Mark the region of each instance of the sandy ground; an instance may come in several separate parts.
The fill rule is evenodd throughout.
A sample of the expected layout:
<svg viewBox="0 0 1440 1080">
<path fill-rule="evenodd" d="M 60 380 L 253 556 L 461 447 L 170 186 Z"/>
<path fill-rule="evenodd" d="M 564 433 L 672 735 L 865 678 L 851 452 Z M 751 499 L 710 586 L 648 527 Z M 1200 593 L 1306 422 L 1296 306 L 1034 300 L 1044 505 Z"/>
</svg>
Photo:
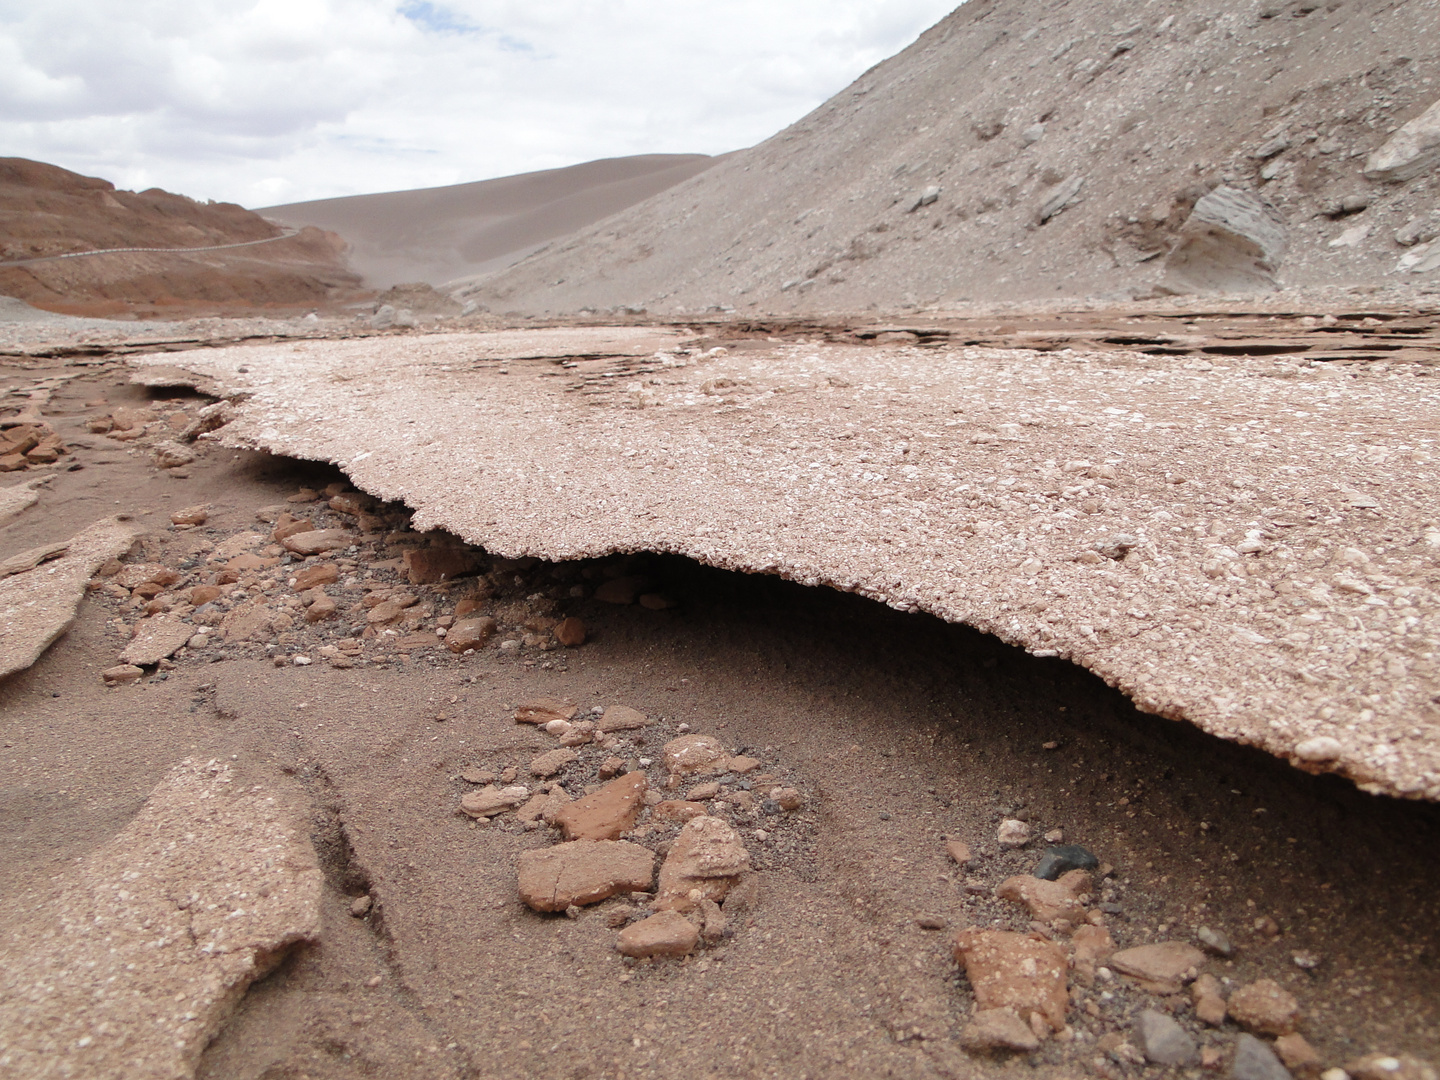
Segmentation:
<svg viewBox="0 0 1440 1080">
<path fill-rule="evenodd" d="M 740 575 L 672 555 L 490 566 L 483 609 L 502 620 L 495 642 L 467 657 L 442 649 L 433 631 L 479 583 L 415 587 L 418 641 L 363 637 L 352 667 L 334 665 L 356 621 L 271 623 L 248 641 L 221 631 L 128 686 L 105 688 L 98 673 L 114 664 L 146 602 L 97 589 L 72 628 L 34 667 L 0 686 L 7 846 L 1 895 L 12 904 L 60 886 L 70 866 L 118 834 L 177 761 L 217 759 L 305 805 L 326 881 L 319 945 L 302 947 L 250 993 L 199 1063 L 199 1076 L 995 1076 L 1015 1065 L 959 1049 L 974 994 L 951 957 L 948 931 L 970 923 L 1028 930 L 1029 913 L 992 895 L 1000 880 L 1035 868 L 1042 842 L 1007 853 L 995 843 L 1000 820 L 1015 817 L 1091 848 L 1110 871 L 1096 886 L 1095 908 L 1120 948 L 1160 940 L 1193 941 L 1201 924 L 1230 936 L 1236 954 L 1204 962 L 1229 991 L 1268 976 L 1300 1000 L 1301 1030 L 1327 1066 L 1376 1050 L 1437 1058 L 1435 807 L 1364 794 L 1339 776 L 1307 776 L 1270 756 L 1136 710 L 1121 694 L 1061 657 L 1038 657 L 975 630 L 769 575 Z M 544 694 L 585 706 L 631 705 L 656 720 L 618 750 L 660 786 L 659 747 L 686 726 L 760 759 L 763 772 L 803 794 L 803 808 L 783 816 L 737 801 L 711 804 L 740 830 L 758 872 L 723 941 L 685 960 L 623 961 L 613 948 L 626 897 L 566 916 L 531 913 L 515 894 L 517 856 L 554 839 L 506 814 L 485 827 L 456 812 L 471 770 L 525 769 L 555 738 L 512 721 L 513 707 Z M 221 550 L 277 560 L 257 511 L 279 504 L 354 538 L 335 597 L 346 604 L 403 588 L 403 551 L 444 539 L 406 529 L 403 507 L 367 530 L 314 494 L 346 478 L 331 467 L 199 443 L 199 460 L 177 471 L 154 467 L 150 439 L 125 444 L 85 431 L 85 421 L 149 399 L 122 366 L 32 359 L 15 382 L 67 377 L 45 412 L 75 450 L 0 536 L 0 557 L 67 537 L 99 517 L 126 510 L 146 532 L 131 560 L 177 568 L 172 597 L 225 570 Z M 610 333 L 594 360 L 571 338 L 562 351 L 592 371 L 511 358 L 503 378 L 481 342 L 459 340 L 472 412 L 512 393 L 530 403 L 529 424 L 501 430 L 496 470 L 572 447 L 601 455 L 623 496 L 640 488 L 622 468 L 628 423 L 679 407 L 631 409 L 603 376 L 672 341 L 662 329 Z M 1202 1026 L 1185 995 L 1155 996 L 1118 976 L 1073 986 L 1067 1036 L 1020 1057 L 1038 1076 L 1135 1075 L 1133 1021 L 1143 1007 L 1166 1010 L 1224 1065 L 1240 1028 Z M 732 343 L 730 356 L 655 374 L 736 378 L 718 398 L 816 346 L 768 342 L 750 351 Z M 584 619 L 590 638 L 578 649 L 502 648 L 541 609 Z M 252 603 L 287 611 L 289 567 L 241 563 L 234 610 Z M 883 363 L 900 372 L 940 354 L 850 345 L 823 351 L 826 372 Z M 593 402 L 563 443 L 541 439 L 548 410 L 567 384 Z M 597 600 L 603 582 L 636 576 L 675 605 L 656 611 Z M 697 440 L 747 416 L 737 401 L 683 412 Z M 580 793 L 605 755 L 585 746 L 561 780 Z M 1304 387 L 1309 376 L 1264 381 L 1243 362 L 1225 368 L 1248 387 Z M 1001 372 L 1007 356 L 959 349 L 947 361 Z M 1382 394 L 1390 372 L 1315 385 Z M 159 415 L 193 414 L 204 402 L 164 389 Z M 208 504 L 203 527 L 170 527 L 172 508 Z M 412 418 L 383 398 L 371 402 L 376 427 Z M 440 339 L 397 339 L 408 358 L 447 347 Z M 187 367 L 232 364 L 224 352 L 185 354 Z M 304 373 L 336 374 L 318 342 Z M 974 859 L 957 866 L 944 838 L 966 840 Z M 661 850 L 674 829 L 658 828 L 640 839 Z M 437 468 L 449 459 L 443 438 L 425 456 Z M 265 346 L 248 349 L 254 373 L 264 371 Z M 872 407 L 848 378 L 852 410 Z M 683 473 L 720 468 L 719 453 Z M 555 493 L 524 512 L 553 512 Z M 705 513 L 725 509 L 715 484 Z M 967 441 L 955 453 L 998 453 Z M 1123 506 L 1149 491 L 1137 480 Z"/>
</svg>

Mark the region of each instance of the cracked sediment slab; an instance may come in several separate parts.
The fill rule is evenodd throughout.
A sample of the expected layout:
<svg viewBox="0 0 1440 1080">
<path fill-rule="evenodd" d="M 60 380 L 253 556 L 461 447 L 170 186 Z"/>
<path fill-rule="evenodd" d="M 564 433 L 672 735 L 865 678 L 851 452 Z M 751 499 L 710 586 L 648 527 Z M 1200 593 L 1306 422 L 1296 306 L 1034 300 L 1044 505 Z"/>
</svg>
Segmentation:
<svg viewBox="0 0 1440 1080">
<path fill-rule="evenodd" d="M 115 519 L 102 519 L 63 543 L 39 548 L 14 556 L 8 562 L 31 568 L 6 575 L 0 566 L 0 623 L 0 679 L 30 667 L 72 624 L 91 578 L 104 563 L 125 553 L 132 545 L 140 527 Z"/>
<path fill-rule="evenodd" d="M 127 828 L 48 888 L 21 897 L 8 909 L 0 956 L 0 1077 L 102 1077 L 166 1080 L 192 1077 L 202 1052 L 251 983 L 271 970 L 293 945 L 318 938 L 323 877 L 299 817 L 266 787 L 243 786 L 228 765 L 185 761 L 171 770 Z"/>
<path fill-rule="evenodd" d="M 217 349 L 185 356 L 185 367 L 246 398 L 223 443 L 338 464 L 362 490 L 414 507 L 416 528 L 445 528 L 498 554 L 566 559 L 637 550 L 671 551 L 716 566 L 834 587 L 976 627 L 1041 656 L 1073 660 L 1130 695 L 1141 708 L 1271 752 L 1311 771 L 1339 771 L 1370 791 L 1440 800 L 1440 506 L 1436 505 L 1440 383 L 1418 364 L 1329 367 L 1281 357 L 1216 357 L 747 342 L 724 355 L 674 354 L 682 339 L 656 328 L 593 328 L 422 336 Z"/>
</svg>

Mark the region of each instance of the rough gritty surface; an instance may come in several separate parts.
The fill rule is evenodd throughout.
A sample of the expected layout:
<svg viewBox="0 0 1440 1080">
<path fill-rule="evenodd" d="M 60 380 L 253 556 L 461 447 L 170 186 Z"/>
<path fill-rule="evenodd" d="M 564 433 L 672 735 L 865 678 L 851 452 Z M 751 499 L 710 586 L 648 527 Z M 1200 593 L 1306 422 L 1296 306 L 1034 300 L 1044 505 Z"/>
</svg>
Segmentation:
<svg viewBox="0 0 1440 1080">
<path fill-rule="evenodd" d="M 148 399 L 119 362 L 27 362 L 23 385 L 65 376 L 45 410 L 83 468 L 54 471 L 37 504 L 0 531 L 0 557 L 65 540 L 120 496 L 146 530 L 124 569 L 86 597 L 73 628 L 30 668 L 0 683 L 1 902 L 8 910 L 121 831 L 178 757 L 231 761 L 263 782 L 278 767 L 309 805 L 309 831 L 325 872 L 321 946 L 300 949 L 247 993 L 197 1068 L 204 1080 L 514 1077 L 893 1076 L 900 1080 L 991 1080 L 1020 1071 L 1049 1080 L 1129 1072 L 1133 1018 L 1146 1007 L 1170 1012 L 1224 1076 L 1241 1029 L 1200 1025 L 1186 1003 L 1096 971 L 1110 949 L 1223 934 L 1233 953 L 1204 963 L 1229 988 L 1272 978 L 1300 1000 L 1303 1031 L 1326 1069 L 1364 1057 L 1440 1058 L 1434 865 L 1440 805 L 1368 796 L 1334 775 L 1308 776 L 1269 756 L 1145 714 L 1078 666 L 1029 654 L 965 627 L 764 575 L 730 574 L 675 557 L 620 556 L 566 564 L 510 562 L 476 550 L 480 576 L 421 586 L 408 581 L 406 551 L 451 551 L 455 538 L 413 530 L 405 507 L 376 505 L 369 523 L 328 505 L 349 487 L 335 468 L 198 443 L 191 467 L 159 470 L 148 449 L 165 431 L 128 443 L 86 434 L 91 421 L 124 410 L 154 409 L 162 428 L 191 420 L 205 401 L 168 388 Z M 619 746 L 585 745 L 559 780 L 577 797 L 606 775 L 612 753 L 664 789 L 663 745 L 684 734 L 710 735 L 756 770 L 694 779 L 677 789 L 741 832 L 756 871 L 723 901 L 727 930 L 687 959 L 627 960 L 615 949 L 621 926 L 645 916 L 643 897 L 617 896 L 569 917 L 530 912 L 516 893 L 518 859 L 560 838 L 517 808 L 484 824 L 456 811 L 466 791 L 527 765 L 563 739 L 517 719 L 517 707 L 543 698 L 565 700 L 580 725 L 618 704 L 646 714 L 651 725 L 618 733 Z M 965 1051 L 976 997 L 938 926 L 1037 931 L 1029 909 L 993 895 L 1003 880 L 1036 870 L 1042 837 L 1057 833 L 1097 854 L 1095 925 L 1075 929 L 1067 1027 L 1012 1063 Z M 147 612 L 167 609 L 209 638 L 113 690 L 100 681 Z M 348 529 L 352 548 L 300 564 L 264 537 L 286 509 L 318 527 Z M 450 653 L 436 631 L 465 611 L 497 622 L 492 640 L 469 655 Z M 583 647 L 551 650 L 525 624 L 564 615 L 587 626 Z M 643 813 L 635 839 L 658 853 L 681 827 L 658 804 Z M 643 579 L 670 606 L 614 605 L 599 595 L 621 578 Z M 397 635 L 368 626 L 366 601 L 412 593 Z M 238 609 L 272 617 L 253 640 L 226 640 L 214 624 Z M 308 624 L 301 587 L 325 589 L 339 616 Z M 997 826 L 1023 817 L 1037 839 L 1022 849 L 997 846 Z M 764 803 L 765 772 L 803 797 L 793 813 Z M 174 507 L 208 507 L 200 527 L 171 526 Z M 152 599 L 145 584 L 164 568 L 176 578 Z"/>
<path fill-rule="evenodd" d="M 133 524 L 105 518 L 69 539 L 67 548 L 60 556 L 41 562 L 32 569 L 0 578 L 0 678 L 30 666 L 71 624 L 90 580 L 101 565 L 129 550 L 138 531 Z"/>
<path fill-rule="evenodd" d="M 497 311 L 560 312 L 628 306 L 675 314 L 720 306 L 746 312 L 889 311 L 976 299 L 1001 300 L 1143 294 L 1164 280 L 1165 255 L 1178 243 L 1197 200 L 1221 184 L 1251 193 L 1274 208 L 1290 237 L 1278 279 L 1294 284 L 1379 282 L 1407 253 L 1397 235 L 1417 221 L 1434 236 L 1435 170 L 1397 181 L 1368 179 L 1366 162 L 1401 125 L 1426 112 L 1440 94 L 1440 45 L 1431 4 L 1367 0 L 1333 3 L 1134 0 L 971 0 L 790 128 L 673 188 L 548 247 L 470 292 Z M 1190 286 L 1256 287 L 1234 278 Z M 1420 274 L 1404 273 L 1433 284 L 1440 258 Z"/>
<path fill-rule="evenodd" d="M 186 762 L 176 767 L 152 792 L 147 804 L 119 835 L 64 874 L 53 891 L 41 890 L 11 899 L 0 957 L 0 1074 L 16 1077 L 103 1077 L 162 1079 L 192 1077 L 201 1054 L 251 982 L 269 972 L 292 946 L 318 937 L 322 876 L 313 850 L 288 809 L 265 786 L 244 787 L 227 764 Z"/>
<path fill-rule="evenodd" d="M 1335 369 L 1269 356 L 1179 356 L 973 348 L 858 347 L 754 342 L 730 355 L 647 353 L 677 340 L 657 329 L 539 331 L 225 349 L 187 356 L 187 365 L 247 399 L 224 441 L 339 464 L 363 490 L 416 507 L 416 527 L 442 527 L 500 554 L 569 558 L 643 549 L 681 553 L 710 564 L 832 586 L 974 626 L 1042 656 L 1063 656 L 1096 672 L 1147 709 L 1289 758 L 1308 739 L 1335 738 L 1333 757 L 1295 763 L 1343 772 L 1370 790 L 1440 799 L 1440 714 L 1434 702 L 1439 521 L 1435 514 L 1437 395 L 1428 366 L 1404 364 Z"/>
</svg>

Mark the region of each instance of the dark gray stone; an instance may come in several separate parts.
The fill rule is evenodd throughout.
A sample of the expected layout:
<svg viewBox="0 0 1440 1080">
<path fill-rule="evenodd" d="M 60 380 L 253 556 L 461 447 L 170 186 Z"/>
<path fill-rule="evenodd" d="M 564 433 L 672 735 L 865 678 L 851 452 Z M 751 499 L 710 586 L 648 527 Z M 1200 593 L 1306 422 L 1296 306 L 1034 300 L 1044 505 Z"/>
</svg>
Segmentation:
<svg viewBox="0 0 1440 1080">
<path fill-rule="evenodd" d="M 1079 869 L 1092 871 L 1098 868 L 1098 860 L 1091 852 L 1079 845 L 1056 845 L 1047 848 L 1034 872 L 1035 877 L 1045 880 L 1055 880 L 1070 870 Z"/>
<path fill-rule="evenodd" d="M 1230 1075 L 1233 1080 L 1293 1080 L 1292 1074 L 1284 1066 L 1267 1043 L 1249 1034 L 1241 1034 L 1238 1038 Z"/>
<path fill-rule="evenodd" d="M 1199 1064 L 1199 1056 L 1196 1044 L 1174 1019 L 1163 1013 L 1153 1010 L 1144 1010 L 1137 1019 L 1135 1029 L 1145 1056 L 1152 1063 L 1175 1066 L 1191 1066 Z"/>
</svg>

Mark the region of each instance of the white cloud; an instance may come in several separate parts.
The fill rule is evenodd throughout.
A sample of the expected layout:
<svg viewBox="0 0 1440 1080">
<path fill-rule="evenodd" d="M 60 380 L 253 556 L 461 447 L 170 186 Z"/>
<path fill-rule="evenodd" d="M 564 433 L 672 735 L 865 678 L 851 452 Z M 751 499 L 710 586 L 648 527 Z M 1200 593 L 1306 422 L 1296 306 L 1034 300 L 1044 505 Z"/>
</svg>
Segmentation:
<svg viewBox="0 0 1440 1080">
<path fill-rule="evenodd" d="M 0 0 L 0 153 L 48 161 L 128 187 L 153 186 L 250 205 L 460 182 L 641 152 L 722 152 L 753 144 L 799 118 L 873 64 L 903 47 L 955 6 L 952 0 L 431 0 Z"/>
</svg>

